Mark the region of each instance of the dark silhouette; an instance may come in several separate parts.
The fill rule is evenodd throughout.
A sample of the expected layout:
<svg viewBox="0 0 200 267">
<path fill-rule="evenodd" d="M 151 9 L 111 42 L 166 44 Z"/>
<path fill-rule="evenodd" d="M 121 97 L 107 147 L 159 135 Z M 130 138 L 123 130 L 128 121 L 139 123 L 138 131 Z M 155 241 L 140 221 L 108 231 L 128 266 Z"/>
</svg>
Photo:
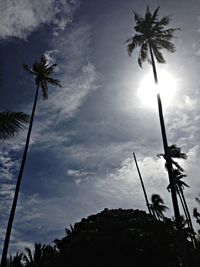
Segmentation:
<svg viewBox="0 0 200 267">
<path fill-rule="evenodd" d="M 158 17 L 159 6 L 152 15 L 149 8 L 147 5 L 147 9 L 144 18 L 134 12 L 134 16 L 136 24 L 134 27 L 136 34 L 131 38 L 127 40 L 127 49 L 130 56 L 133 50 L 138 47 L 140 48 L 138 59 L 138 64 L 142 67 L 142 62 L 148 61 L 152 66 L 155 84 L 158 85 L 158 78 L 156 69 L 155 58 L 158 63 L 165 63 L 164 58 L 160 50 L 165 49 L 170 52 L 175 52 L 175 47 L 171 40 L 174 36 L 174 32 L 178 29 L 171 29 L 173 28 L 165 29 L 165 28 L 170 22 L 170 16 L 165 16 L 160 19 Z M 159 92 L 157 94 L 158 109 L 163 143 L 165 156 L 169 178 L 170 183 L 172 187 L 171 190 L 172 199 L 175 217 L 178 229 L 181 229 L 180 213 L 176 193 L 175 189 L 173 185 L 173 180 L 172 165 L 171 160 L 168 149 L 168 145 L 163 114 L 162 104 L 161 99 Z M 148 56 L 150 52 L 150 57 Z"/>
<path fill-rule="evenodd" d="M 151 198 L 152 204 L 151 202 L 150 207 L 154 216 L 159 220 L 163 220 L 165 216 L 164 215 L 163 213 L 168 209 L 168 207 L 164 205 L 164 201 L 159 194 L 152 194 Z"/>
<path fill-rule="evenodd" d="M 58 239 L 54 241 L 56 245 L 54 246 L 38 244 L 36 243 L 33 251 L 26 247 L 25 253 L 17 255 L 16 265 L 7 264 L 7 267 L 53 267 L 57 266 L 62 267 L 78 267 L 82 266 L 93 267 L 120 267 L 124 266 L 145 267 L 180 267 L 180 260 L 176 248 L 176 240 L 177 230 L 174 223 L 171 219 L 165 217 L 161 222 L 153 216 L 143 211 L 128 209 L 115 209 L 111 210 L 106 209 L 95 215 L 90 215 L 87 219 L 83 219 L 74 226 L 70 225 L 70 229 L 66 229 L 66 235 L 62 239 Z M 191 267 L 198 267 L 199 263 L 195 265 L 193 258 L 193 252 L 191 248 L 191 242 L 187 241 L 188 254 Z M 181 216 L 181 223 L 186 234 L 185 221 Z M 15 256 L 10 262 L 14 263 Z"/>
<path fill-rule="evenodd" d="M 25 262 L 25 266 L 28 267 L 51 267 L 56 266 L 56 260 L 58 255 L 58 251 L 56 250 L 55 246 L 53 247 L 49 245 L 39 244 L 41 243 L 35 243 L 34 254 L 29 248 L 25 248 L 26 253 L 23 257 L 23 261 Z"/>
<path fill-rule="evenodd" d="M 174 185 L 175 189 L 178 195 L 184 212 L 188 226 L 190 230 L 190 236 L 193 243 L 194 248 L 195 250 L 196 244 L 196 239 L 192 222 L 189 210 L 184 194 L 183 189 L 184 191 L 185 187 L 189 187 L 182 179 L 188 176 L 184 173 L 184 169 L 179 165 L 180 164 L 173 159 L 182 159 L 186 160 L 188 155 L 182 152 L 180 147 L 178 147 L 174 144 L 170 146 L 169 147 L 169 152 L 171 157 L 173 169 L 173 171 L 174 179 L 173 177 Z M 165 158 L 165 155 L 163 154 L 158 154 L 158 157 L 162 157 Z M 172 190 L 171 189 L 171 185 L 169 184 L 167 188 L 168 191 Z"/>
<path fill-rule="evenodd" d="M 105 209 L 105 210 L 95 215 L 90 216 L 86 219 L 82 219 L 81 222 L 75 224 L 72 231 L 68 230 L 67 236 L 60 240 L 56 240 L 56 244 L 59 251 L 59 260 L 56 265 L 60 267 L 64 266 L 73 267 L 85 266 L 92 267 L 107 267 L 130 266 L 141 267 L 145 266 L 154 267 L 160 266 L 165 267 L 178 267 L 178 259 L 176 255 L 175 240 L 176 232 L 171 221 L 159 221 L 152 216 L 143 211 L 135 210 L 125 210 L 121 209 L 111 210 Z"/>
<path fill-rule="evenodd" d="M 21 131 L 24 126 L 28 123 L 30 118 L 29 117 L 28 115 L 22 112 L 17 112 L 3 111 L 5 112 L 0 112 L 0 140 L 3 141 L 4 141 L 14 136 L 20 131 Z"/>
<path fill-rule="evenodd" d="M 200 214 L 197 209 L 198 208 L 194 208 L 193 211 L 193 215 L 196 220 L 196 221 L 200 226 Z"/>
<path fill-rule="evenodd" d="M 152 213 L 148 199 L 146 191 L 142 177 L 139 169 L 135 153 L 133 151 L 133 155 L 136 166 L 138 173 L 141 184 L 143 191 L 146 203 L 147 209 L 148 207 L 149 214 L 153 214 Z"/>
<path fill-rule="evenodd" d="M 39 62 L 35 62 L 33 65 L 32 69 L 29 69 L 27 65 L 25 63 L 23 66 L 26 71 L 31 74 L 35 76 L 36 90 L 34 102 L 31 115 L 29 127 L 26 140 L 23 156 L 19 173 L 16 186 L 15 192 L 11 209 L 7 227 L 6 233 L 3 250 L 1 263 L 1 267 L 5 267 L 7 254 L 9 243 L 15 212 L 17 204 L 18 196 L 20 188 L 21 181 L 27 156 L 31 132 L 33 123 L 34 117 L 37 101 L 39 89 L 40 88 L 42 89 L 43 97 L 43 99 L 47 99 L 48 95 L 48 89 L 47 85 L 48 83 L 56 86 L 61 86 L 59 80 L 52 79 L 50 76 L 53 72 L 55 67 L 56 67 L 56 64 L 48 64 L 47 60 L 45 56 L 42 56 Z"/>
</svg>

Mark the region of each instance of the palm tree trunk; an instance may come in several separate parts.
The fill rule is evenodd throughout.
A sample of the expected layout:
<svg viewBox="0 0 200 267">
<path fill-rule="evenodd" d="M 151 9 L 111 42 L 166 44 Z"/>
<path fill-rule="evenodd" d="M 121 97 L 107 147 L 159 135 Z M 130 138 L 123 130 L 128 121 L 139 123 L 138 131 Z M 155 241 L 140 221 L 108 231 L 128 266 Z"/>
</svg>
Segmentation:
<svg viewBox="0 0 200 267">
<path fill-rule="evenodd" d="M 178 253 L 180 256 L 182 260 L 183 266 L 186 267 L 188 266 L 187 252 L 184 234 L 181 228 L 181 219 L 180 214 L 177 197 L 175 188 L 174 184 L 173 173 L 171 158 L 168 147 L 168 145 L 165 127 L 163 112 L 161 98 L 159 93 L 157 93 L 157 99 L 159 116 L 161 131 L 163 143 L 165 158 L 167 166 L 168 175 L 171 188 L 171 194 L 174 212 L 177 230 L 177 243 Z M 156 85 L 158 84 L 158 80 L 155 62 L 153 52 L 149 41 L 149 48 L 151 59 L 154 77 L 154 80 Z"/>
<path fill-rule="evenodd" d="M 178 229 L 181 228 L 180 214 L 176 192 L 174 185 L 173 179 L 172 164 L 169 152 L 167 139 L 165 127 L 163 112 L 161 98 L 159 93 L 157 93 L 157 99 L 159 115 L 161 130 L 162 135 L 165 158 L 167 166 L 168 173 L 171 189 L 172 200 L 174 211 L 177 227 Z M 155 62 L 151 46 L 149 43 L 149 47 L 151 58 L 153 71 L 155 83 L 157 86 L 158 82 L 157 73 L 156 69 Z"/>
<path fill-rule="evenodd" d="M 185 209 L 187 216 L 188 221 L 188 225 L 190 228 L 192 232 L 191 235 L 192 233 L 192 237 L 194 244 L 194 248 L 195 250 L 197 246 L 197 242 L 193 226 L 189 210 L 187 204 L 187 202 L 186 202 L 184 194 L 182 188 L 178 189 L 180 190 L 180 194 L 182 198 L 182 200 L 184 204 Z"/>
<path fill-rule="evenodd" d="M 185 215 L 188 227 L 192 230 L 189 219 L 187 211 L 185 207 L 184 202 L 182 196 L 180 192 L 180 189 L 177 189 L 177 191 L 179 198 L 181 202 L 182 207 Z M 195 248 L 195 243 L 193 239 L 193 235 L 190 231 L 189 234 L 194 250 Z"/>
<path fill-rule="evenodd" d="M 34 117 L 37 101 L 39 88 L 39 84 L 38 83 L 36 90 L 34 102 L 31 115 L 29 127 L 26 140 L 25 146 L 22 159 L 21 166 L 19 172 L 17 181 L 16 186 L 15 192 L 11 209 L 8 222 L 5 238 L 3 250 L 2 255 L 1 264 L 0 266 L 2 267 L 6 267 L 7 254 L 9 243 L 12 227 L 14 219 L 15 211 L 16 209 L 19 192 L 22 178 L 26 160 L 27 156 L 28 149 L 29 145 L 30 137 L 32 128 Z"/>
<path fill-rule="evenodd" d="M 136 157 L 134 152 L 133 151 L 133 155 L 135 162 L 138 173 L 142 187 L 146 203 L 146 205 L 148 209 L 150 215 L 152 215 L 152 213 L 150 207 L 150 206 L 147 195 L 143 181 L 140 171 L 138 166 Z"/>
</svg>

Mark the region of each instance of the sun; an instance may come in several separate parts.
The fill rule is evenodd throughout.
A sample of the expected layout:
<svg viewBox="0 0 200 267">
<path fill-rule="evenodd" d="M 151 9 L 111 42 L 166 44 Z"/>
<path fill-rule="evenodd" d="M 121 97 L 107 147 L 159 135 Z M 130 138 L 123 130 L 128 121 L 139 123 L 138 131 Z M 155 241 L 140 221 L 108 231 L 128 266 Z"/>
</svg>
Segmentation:
<svg viewBox="0 0 200 267">
<path fill-rule="evenodd" d="M 177 82 L 175 78 L 168 72 L 166 70 L 162 70 L 160 71 L 159 72 L 158 81 L 158 85 L 155 85 L 153 75 L 153 73 L 151 72 L 145 76 L 143 80 L 142 80 L 138 89 L 138 95 L 144 105 L 150 107 L 154 109 L 157 109 L 157 100 L 156 95 L 158 91 L 160 93 L 163 105 L 164 108 L 168 107 L 173 100 L 176 94 L 177 86 Z"/>
</svg>

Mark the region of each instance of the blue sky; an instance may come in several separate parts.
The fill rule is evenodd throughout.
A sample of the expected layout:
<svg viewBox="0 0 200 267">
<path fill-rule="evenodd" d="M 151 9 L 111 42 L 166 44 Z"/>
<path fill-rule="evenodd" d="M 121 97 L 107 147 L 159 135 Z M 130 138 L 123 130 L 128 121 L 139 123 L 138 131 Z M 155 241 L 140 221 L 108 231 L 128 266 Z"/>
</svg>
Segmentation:
<svg viewBox="0 0 200 267">
<path fill-rule="evenodd" d="M 191 208 L 197 206 L 194 199 L 199 193 L 199 127 L 200 113 L 199 107 L 200 21 L 200 4 L 197 0 L 182 1 L 84 0 L 34 0 L 8 0 L 0 2 L 0 77 L 1 97 L 0 102 L 2 110 L 24 111 L 30 114 L 35 90 L 34 80 L 21 67 L 23 62 L 31 66 L 44 52 L 51 61 L 59 64 L 54 76 L 62 81 L 62 88 L 49 88 L 49 99 L 43 102 L 41 94 L 39 99 L 31 139 L 31 143 L 16 214 L 10 247 L 11 251 L 22 250 L 36 242 L 48 243 L 64 235 L 64 228 L 90 214 L 98 212 L 105 208 L 132 208 L 146 209 L 143 195 L 132 156 L 132 151 L 136 153 L 148 194 L 157 193 L 161 194 L 169 208 L 168 216 L 172 215 L 172 210 L 170 196 L 166 189 L 168 181 L 163 162 L 155 155 L 163 151 L 157 111 L 142 104 L 137 93 L 140 83 L 152 69 L 147 63 L 141 70 L 137 63 L 137 50 L 129 57 L 123 42 L 133 34 L 133 21 L 132 8 L 143 15 L 148 3 L 153 10 L 160 5 L 160 15 L 173 14 L 171 26 L 183 29 L 176 34 L 178 38 L 174 40 L 177 50 L 175 54 L 164 53 L 167 63 L 158 67 L 158 76 L 162 69 L 173 75 L 177 82 L 177 91 L 173 100 L 165 111 L 165 115 L 169 144 L 177 143 L 188 156 L 187 161 L 181 163 L 184 167 L 188 176 L 185 180 L 191 187 L 184 192 Z M 0 239 L 3 243 L 6 224 L 26 135 L 26 130 L 17 137 L 1 145 L 0 156 L 1 171 L 0 186 Z"/>
</svg>

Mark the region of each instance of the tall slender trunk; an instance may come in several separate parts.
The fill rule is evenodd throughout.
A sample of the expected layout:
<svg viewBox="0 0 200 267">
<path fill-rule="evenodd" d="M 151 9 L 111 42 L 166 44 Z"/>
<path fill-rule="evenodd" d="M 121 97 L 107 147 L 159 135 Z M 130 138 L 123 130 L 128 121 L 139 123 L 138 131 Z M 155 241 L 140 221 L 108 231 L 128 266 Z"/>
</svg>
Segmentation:
<svg viewBox="0 0 200 267">
<path fill-rule="evenodd" d="M 0 266 L 2 267 L 6 267 L 7 255 L 10 238 L 11 232 L 15 214 L 20 187 L 24 169 L 27 156 L 28 149 L 29 145 L 30 137 L 32 128 L 34 117 L 37 101 L 39 88 L 39 84 L 38 83 L 36 90 L 34 102 L 31 115 L 29 127 L 26 140 L 25 146 L 22 159 L 17 181 L 15 191 L 12 205 L 10 213 L 8 222 L 7 227 L 4 244 L 2 255 L 1 264 Z"/>
<path fill-rule="evenodd" d="M 150 206 L 147 195 L 143 181 L 140 171 L 138 165 L 135 153 L 133 151 L 133 155 L 135 162 L 139 177 L 142 187 L 146 203 L 147 209 L 148 207 L 149 214 L 153 215 L 152 214 Z"/>
<path fill-rule="evenodd" d="M 179 189 L 177 187 L 177 193 L 181 202 L 182 207 L 184 212 L 188 227 L 191 229 L 192 229 L 190 225 L 188 214 L 186 209 L 184 203 L 182 196 Z M 195 243 L 193 239 L 193 236 L 191 232 L 189 232 L 189 234 L 193 247 L 194 250 L 195 248 Z"/>
<path fill-rule="evenodd" d="M 185 214 L 187 214 L 188 224 L 189 228 L 190 226 L 192 238 L 194 243 L 194 249 L 198 248 L 197 247 L 197 242 L 193 226 L 190 214 L 187 203 L 185 199 L 184 192 L 183 194 L 183 189 L 181 188 L 179 189 L 180 193 L 184 206 L 185 210 Z"/>
<path fill-rule="evenodd" d="M 178 252 L 181 257 L 182 261 L 184 267 L 187 267 L 188 265 L 187 252 L 184 234 L 181 227 L 181 219 L 180 214 L 177 197 L 175 188 L 174 184 L 173 171 L 172 165 L 171 158 L 169 151 L 166 133 L 164 119 L 162 105 L 161 98 L 159 92 L 157 94 L 157 99 L 159 116 L 161 131 L 163 143 L 165 157 L 167 168 L 169 180 L 171 188 L 171 194 L 174 212 L 177 230 L 177 234 L 178 238 L 177 243 Z M 153 53 L 152 48 L 150 42 L 149 43 L 149 48 L 151 59 L 154 77 L 154 80 L 156 85 L 158 84 L 158 80 L 155 62 Z"/>
</svg>

